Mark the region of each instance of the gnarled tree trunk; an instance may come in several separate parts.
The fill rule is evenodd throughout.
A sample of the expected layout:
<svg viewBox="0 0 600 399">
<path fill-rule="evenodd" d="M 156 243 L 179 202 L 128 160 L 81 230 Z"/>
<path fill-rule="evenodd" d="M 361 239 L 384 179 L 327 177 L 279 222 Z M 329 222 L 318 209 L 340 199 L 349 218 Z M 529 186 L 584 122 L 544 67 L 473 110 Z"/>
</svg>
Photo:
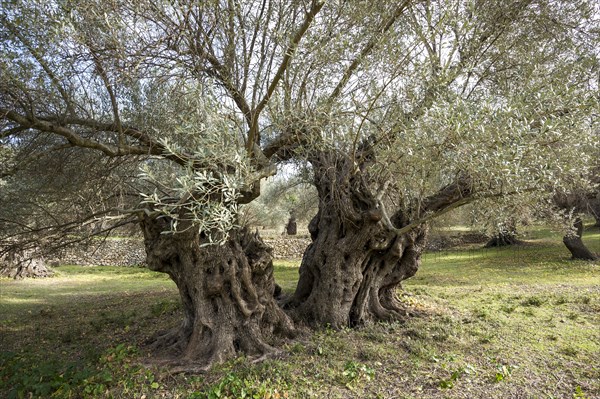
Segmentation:
<svg viewBox="0 0 600 399">
<path fill-rule="evenodd" d="M 505 222 L 499 223 L 496 227 L 496 234 L 490 238 L 490 239 L 485 245 L 486 248 L 497 247 L 501 247 L 514 245 L 521 244 L 521 241 L 517 239 L 516 230 L 517 232 L 516 224 L 517 226 L 516 220 L 512 218 L 508 218 Z"/>
<path fill-rule="evenodd" d="M 355 325 L 374 320 L 389 320 L 402 317 L 404 313 L 396 297 L 397 289 L 402 281 L 414 275 L 419 266 L 420 257 L 425 245 L 426 228 L 422 226 L 400 235 L 386 227 L 381 221 L 383 216 L 378 200 L 371 193 L 364 178 L 366 173 L 355 170 L 355 165 L 350 159 L 328 153 L 312 160 L 315 176 L 315 181 L 320 199 L 318 212 L 309 225 L 312 242 L 305 252 L 300 268 L 297 289 L 286 305 L 294 318 L 314 326 L 331 326 L 335 328 Z M 406 222 L 399 213 L 391 218 L 396 226 L 401 226 Z"/>
<path fill-rule="evenodd" d="M 260 357 L 276 351 L 269 341 L 271 335 L 291 336 L 294 330 L 292 322 L 276 303 L 273 295 L 275 289 L 271 251 L 257 235 L 244 231 L 234 231 L 224 245 L 201 246 L 206 241 L 196 229 L 189 229 L 185 232 L 174 234 L 160 234 L 168 229 L 168 220 L 147 218 L 142 221 L 148 266 L 152 270 L 167 273 L 177 285 L 183 305 L 184 319 L 180 326 L 157 337 L 153 345 L 171 359 L 169 363 L 173 366 L 175 371 L 198 371 L 234 356 L 239 352 L 252 357 Z"/>
<path fill-rule="evenodd" d="M 12 278 L 16 279 L 49 277 L 55 274 L 46 264 L 43 258 L 26 251 L 13 250 L 15 251 L 10 251 L 0 257 L 0 276 Z"/>
<path fill-rule="evenodd" d="M 582 236 L 584 228 L 581 218 L 577 218 L 574 223 L 574 231 L 570 232 L 563 237 L 563 242 L 572 255 L 572 259 L 590 260 L 594 260 L 598 259 L 596 255 L 589 250 L 585 245 L 582 240 Z"/>
<path fill-rule="evenodd" d="M 516 245 L 521 243 L 521 241 L 517 239 L 514 231 L 500 231 L 489 240 L 485 245 L 486 248 L 497 247 L 502 247 L 507 246 Z"/>
</svg>

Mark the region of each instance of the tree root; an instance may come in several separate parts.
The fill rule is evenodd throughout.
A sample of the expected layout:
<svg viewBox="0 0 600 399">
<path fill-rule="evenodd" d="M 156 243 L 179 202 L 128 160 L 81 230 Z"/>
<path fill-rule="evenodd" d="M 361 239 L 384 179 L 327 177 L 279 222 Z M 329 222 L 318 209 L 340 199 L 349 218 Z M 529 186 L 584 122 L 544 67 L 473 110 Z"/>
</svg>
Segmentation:
<svg viewBox="0 0 600 399">
<path fill-rule="evenodd" d="M 146 340 L 146 344 L 151 351 L 156 352 L 164 352 L 172 354 L 181 354 L 184 346 L 181 328 L 177 327 L 171 329 L 159 331 Z"/>
</svg>

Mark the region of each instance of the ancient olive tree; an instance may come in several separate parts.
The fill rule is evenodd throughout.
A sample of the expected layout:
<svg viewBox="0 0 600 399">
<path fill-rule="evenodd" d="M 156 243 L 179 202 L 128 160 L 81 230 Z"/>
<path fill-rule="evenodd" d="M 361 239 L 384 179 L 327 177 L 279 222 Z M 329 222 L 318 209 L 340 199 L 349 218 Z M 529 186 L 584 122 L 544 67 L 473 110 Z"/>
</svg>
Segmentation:
<svg viewBox="0 0 600 399">
<path fill-rule="evenodd" d="M 182 325 L 157 339 L 157 346 L 166 349 L 188 368 L 204 367 L 241 351 L 258 356 L 274 351 L 266 338 L 272 333 L 291 335 L 292 323 L 275 302 L 270 250 L 255 236 L 237 228 L 236 216 L 239 205 L 258 197 L 260 179 L 276 172 L 261 148 L 265 112 L 306 32 L 325 3 L 319 1 L 183 2 L 57 2 L 16 1 L 0 13 L 1 58 L 0 65 L 0 106 L 2 146 L 20 165 L 41 157 L 64 161 L 64 153 L 80 153 L 82 175 L 94 180 L 85 167 L 87 159 L 106 158 L 137 165 L 139 176 L 124 175 L 104 161 L 94 167 L 105 181 L 123 180 L 119 185 L 142 193 L 142 201 L 122 200 L 90 217 L 139 221 L 145 238 L 149 268 L 169 274 L 179 287 L 185 315 Z M 49 201 L 48 214 L 55 212 L 68 220 L 12 218 L 8 211 L 2 238 L 7 246 L 34 229 L 39 240 L 56 235 L 58 229 L 80 219 L 54 201 Z M 35 171 L 24 167 L 6 171 L 6 185 L 35 196 L 35 186 L 22 179 Z M 17 207 L 24 195 L 14 195 L 3 207 Z M 79 197 L 79 190 L 68 190 L 64 196 Z M 107 199 L 100 193 L 94 199 L 103 205 Z"/>
<path fill-rule="evenodd" d="M 270 335 L 293 335 L 292 317 L 304 324 L 342 326 L 395 318 L 402 314 L 395 295 L 400 282 L 416 273 L 426 237 L 428 221 L 466 203 L 534 193 L 583 172 L 588 152 L 580 153 L 578 145 L 593 146 L 589 120 L 598 103 L 588 82 L 597 65 L 591 19 L 595 17 L 589 3 L 543 0 L 486 2 L 450 0 L 428 1 L 328 1 L 212 0 L 203 2 L 95 1 L 18 1 L 0 13 L 0 90 L 1 144 L 17 161 L 76 153 L 84 160 L 95 158 L 123 161 L 114 170 L 107 161 L 92 165 L 106 180 L 140 193 L 141 201 L 125 196 L 107 206 L 95 204 L 110 220 L 139 221 L 144 235 L 149 268 L 169 274 L 178 286 L 184 310 L 183 325 L 157 338 L 156 347 L 166 349 L 184 369 L 202 368 L 242 351 L 257 357 L 274 351 Z M 304 254 L 297 290 L 285 305 L 287 314 L 275 302 L 270 250 L 255 236 L 238 227 L 239 208 L 260 196 L 260 179 L 275 174 L 277 164 L 291 160 L 309 163 L 320 206 L 309 227 L 313 241 Z M 34 171 L 17 168 L 5 181 L 15 187 Z M 13 237 L 20 237 L 33 221 L 10 224 Z M 52 231 L 53 221 L 45 218 L 35 231 Z M 137 177 L 128 173 L 130 166 L 139 169 Z M 105 204 L 109 198 L 100 195 L 97 202 Z"/>
<path fill-rule="evenodd" d="M 400 282 L 416 273 L 427 235 L 427 221 L 462 205 L 476 201 L 489 208 L 497 200 L 510 201 L 512 196 L 538 203 L 566 181 L 582 179 L 598 147 L 598 137 L 592 133 L 598 108 L 597 86 L 598 56 L 594 43 L 597 38 L 597 14 L 591 3 L 546 1 L 473 2 L 448 1 L 401 3 L 380 11 L 381 18 L 350 32 L 353 47 L 335 47 L 329 34 L 321 34 L 322 52 L 306 56 L 312 68 L 292 69 L 289 88 L 281 95 L 282 124 L 310 144 L 297 150 L 311 163 L 320 200 L 319 210 L 309 227 L 313 241 L 303 258 L 296 292 L 286 306 L 295 318 L 319 325 L 343 326 L 396 318 L 404 312 L 395 295 Z M 323 66 L 327 56 L 342 51 L 344 60 Z"/>
</svg>

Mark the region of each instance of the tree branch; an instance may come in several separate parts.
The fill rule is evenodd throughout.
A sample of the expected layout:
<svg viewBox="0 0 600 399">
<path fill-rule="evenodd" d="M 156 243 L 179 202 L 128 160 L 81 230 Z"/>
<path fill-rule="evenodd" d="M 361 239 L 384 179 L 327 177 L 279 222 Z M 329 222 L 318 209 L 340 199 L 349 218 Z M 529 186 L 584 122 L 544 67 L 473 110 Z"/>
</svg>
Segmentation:
<svg viewBox="0 0 600 399">
<path fill-rule="evenodd" d="M 325 0 L 313 0 L 311 8 L 305 16 L 305 19 L 288 46 L 281 63 L 275 75 L 270 83 L 266 94 L 256 107 L 254 111 L 257 116 L 266 105 L 282 77 L 290 62 L 301 40 L 313 21 L 314 19 L 325 3 Z M 249 142 L 253 143 L 250 139 Z"/>
<path fill-rule="evenodd" d="M 328 99 L 329 103 L 339 96 L 352 75 L 366 56 L 372 51 L 380 39 L 380 37 L 389 31 L 397 20 L 403 13 L 404 11 L 411 2 L 411 0 L 404 0 L 396 9 L 392 15 L 377 31 L 379 33 L 373 36 L 345 71 L 342 77 Z"/>
<path fill-rule="evenodd" d="M 10 120 L 23 128 L 29 128 L 53 134 L 64 137 L 71 145 L 83 148 L 87 148 L 100 151 L 106 155 L 112 157 L 127 155 L 154 155 L 161 156 L 174 162 L 180 165 L 184 165 L 192 160 L 185 154 L 178 155 L 166 154 L 162 145 L 151 140 L 146 134 L 134 129 L 129 129 L 125 130 L 130 136 L 135 137 L 144 143 L 146 146 L 139 146 L 124 145 L 116 146 L 99 142 L 83 137 L 68 127 L 63 126 L 58 119 L 46 118 L 47 120 L 24 116 L 12 110 L 0 108 L 0 117 Z M 73 119 L 75 125 L 75 121 L 82 126 L 91 127 L 103 131 L 114 132 L 117 128 L 115 124 L 104 124 L 93 121 L 81 119 Z"/>
<path fill-rule="evenodd" d="M 69 113 L 74 113 L 73 105 L 67 92 L 62 86 L 60 82 L 47 63 L 39 53 L 33 47 L 12 23 L 3 16 L 0 16 L 2 22 L 9 30 L 27 49 L 46 73 L 59 92 L 64 101 Z"/>
</svg>

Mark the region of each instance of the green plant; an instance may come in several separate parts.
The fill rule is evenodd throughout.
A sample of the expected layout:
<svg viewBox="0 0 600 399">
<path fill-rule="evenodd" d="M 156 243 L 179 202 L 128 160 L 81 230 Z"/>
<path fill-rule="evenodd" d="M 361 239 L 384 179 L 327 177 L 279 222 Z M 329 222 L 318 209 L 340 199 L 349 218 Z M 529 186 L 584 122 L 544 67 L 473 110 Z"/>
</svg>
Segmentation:
<svg viewBox="0 0 600 399">
<path fill-rule="evenodd" d="M 579 318 L 579 314 L 575 312 L 569 312 L 566 317 L 570 320 L 577 320 Z"/>
<path fill-rule="evenodd" d="M 438 384 L 440 388 L 445 389 L 451 389 L 454 387 L 457 380 L 464 375 L 469 375 L 476 374 L 476 369 L 472 364 L 467 364 L 466 366 L 458 368 L 452 372 L 449 378 L 441 380 Z"/>
<path fill-rule="evenodd" d="M 577 300 L 582 304 L 590 305 L 592 298 L 590 296 L 586 295 L 585 295 L 581 297 Z"/>
<path fill-rule="evenodd" d="M 589 399 L 589 397 L 585 395 L 585 394 L 580 386 L 577 386 L 575 389 L 575 393 L 573 394 L 573 398 L 578 399 Z"/>
<path fill-rule="evenodd" d="M 150 309 L 151 316 L 157 317 L 161 316 L 165 314 L 172 313 L 180 309 L 181 305 L 180 301 L 176 300 L 168 300 L 164 299 L 152 305 Z"/>
<path fill-rule="evenodd" d="M 352 361 L 348 361 L 345 365 L 342 374 L 347 384 L 353 383 L 362 379 L 369 381 L 374 377 L 375 373 L 374 369 L 364 364 L 357 362 Z"/>
<path fill-rule="evenodd" d="M 522 301 L 521 304 L 524 306 L 529 306 L 540 307 L 545 301 L 545 300 L 537 296 L 532 296 Z"/>
<path fill-rule="evenodd" d="M 11 387 L 7 393 L 7 398 L 49 398 L 97 397 L 105 395 L 112 389 L 118 388 L 124 394 L 143 391 L 147 385 L 154 390 L 160 386 L 152 373 L 133 365 L 133 360 L 137 354 L 137 348 L 130 345 L 120 344 L 97 356 L 88 354 L 84 360 L 73 362 L 65 362 L 60 356 L 40 357 L 36 354 L 26 352 L 22 353 L 5 352 L 0 354 L 0 381 Z"/>
<path fill-rule="evenodd" d="M 503 304 L 500 306 L 500 310 L 508 314 L 513 313 L 516 308 L 517 307 L 513 304 Z"/>
<path fill-rule="evenodd" d="M 568 299 L 564 296 L 562 295 L 558 297 L 554 302 L 555 305 L 560 305 L 568 303 Z"/>
<path fill-rule="evenodd" d="M 494 378 L 494 382 L 498 383 L 506 380 L 510 377 L 516 366 L 505 365 L 503 364 L 499 364 L 498 366 L 497 364 L 497 369 Z"/>
<path fill-rule="evenodd" d="M 279 399 L 288 398 L 287 387 L 274 388 L 270 386 L 274 382 L 268 379 L 262 381 L 252 378 L 252 376 L 234 373 L 230 373 L 217 383 L 203 391 L 193 393 L 188 399 Z"/>
<path fill-rule="evenodd" d="M 562 348 L 561 348 L 560 352 L 567 356 L 574 357 L 578 354 L 578 350 L 572 346 L 569 345 Z"/>
</svg>

